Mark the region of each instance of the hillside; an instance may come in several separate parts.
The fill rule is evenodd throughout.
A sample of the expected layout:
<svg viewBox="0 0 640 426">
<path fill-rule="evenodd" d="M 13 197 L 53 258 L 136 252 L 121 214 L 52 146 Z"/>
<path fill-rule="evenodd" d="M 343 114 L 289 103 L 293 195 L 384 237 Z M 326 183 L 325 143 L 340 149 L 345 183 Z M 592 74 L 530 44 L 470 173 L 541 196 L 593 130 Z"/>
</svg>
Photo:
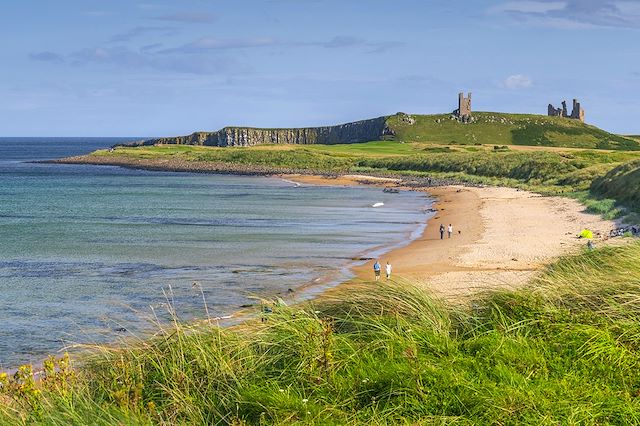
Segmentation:
<svg viewBox="0 0 640 426">
<path fill-rule="evenodd" d="M 472 114 L 474 121 L 466 125 L 450 118 L 450 114 L 432 115 L 414 115 L 398 114 L 388 117 L 387 125 L 395 133 L 395 140 L 425 142 L 443 144 L 485 144 L 580 148 L 622 150 L 640 150 L 640 141 L 626 137 L 613 134 L 576 120 L 538 115 L 497 113 L 491 112 L 480 112 Z"/>
<path fill-rule="evenodd" d="M 387 140 L 454 145 L 511 145 L 619 150 L 640 150 L 640 141 L 631 137 L 616 135 L 575 120 L 537 115 L 479 112 L 473 114 L 473 123 L 462 124 L 448 114 L 430 115 L 412 115 L 400 113 L 390 116 L 332 126 L 301 128 L 268 128 L 228 127 L 212 132 L 196 132 L 190 135 L 152 139 L 137 144 L 143 145 L 173 144 L 222 147 L 268 145 L 328 145 L 362 143 L 377 140 Z"/>
</svg>

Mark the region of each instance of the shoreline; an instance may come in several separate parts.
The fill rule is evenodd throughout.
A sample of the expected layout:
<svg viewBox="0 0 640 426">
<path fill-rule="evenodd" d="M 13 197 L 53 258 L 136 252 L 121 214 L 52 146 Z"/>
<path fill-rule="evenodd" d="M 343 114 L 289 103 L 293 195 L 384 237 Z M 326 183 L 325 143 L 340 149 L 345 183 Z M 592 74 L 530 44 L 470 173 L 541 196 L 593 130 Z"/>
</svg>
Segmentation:
<svg viewBox="0 0 640 426">
<path fill-rule="evenodd" d="M 546 265 L 558 257 L 569 253 L 583 243 L 575 237 L 583 228 L 588 227 L 605 235 L 615 224 L 583 211 L 584 207 L 574 200 L 560 197 L 545 197 L 541 195 L 504 187 L 488 188 L 442 184 L 438 181 L 431 186 L 405 181 L 400 178 L 350 174 L 287 173 L 278 172 L 242 173 L 217 169 L 206 173 L 220 173 L 270 176 L 294 183 L 309 185 L 394 187 L 400 190 L 422 191 L 433 199 L 432 209 L 434 214 L 422 225 L 420 235 L 400 247 L 391 247 L 379 258 L 382 265 L 389 259 L 393 267 L 392 280 L 406 280 L 414 282 L 436 296 L 454 302 L 460 302 L 479 291 L 523 285 Z M 310 282 L 300 285 L 292 295 L 273 294 L 274 301 L 282 297 L 287 303 L 302 303 L 330 295 L 349 285 L 367 283 L 373 284 L 372 260 L 364 260 L 359 265 L 357 259 L 363 254 L 354 254 L 353 261 L 344 267 L 354 276 L 346 280 L 339 274 L 323 283 Z M 532 239 L 527 235 L 516 235 L 521 224 L 516 220 L 521 211 L 537 207 L 533 217 L 538 221 L 560 221 L 562 225 L 570 225 L 571 229 L 561 235 L 557 225 L 549 233 L 536 233 Z M 240 308 L 210 321 L 222 326 L 232 326 L 255 320 L 258 316 L 254 308 Z M 92 163 L 62 159 L 46 163 L 106 165 L 158 171 L 183 172 L 195 172 L 191 170 L 166 169 L 156 163 L 153 168 L 134 164 Z M 440 223 L 454 225 L 454 236 L 440 241 L 438 230 Z M 494 239 L 500 250 L 491 252 L 488 240 Z M 506 223 L 502 233 L 496 231 L 495 223 Z M 495 218 L 496 211 L 506 210 L 506 217 Z M 518 246 L 516 251 L 504 250 L 506 246 Z M 526 224 L 531 225 L 531 216 L 524 219 Z M 385 250 L 385 244 L 371 250 Z M 558 240 L 551 244 L 544 242 L 554 239 Z M 533 245 L 533 253 L 525 249 Z M 383 270 L 381 280 L 386 281 Z M 562 223 L 563 215 L 569 218 Z"/>
<path fill-rule="evenodd" d="M 478 211 L 481 199 L 467 188 L 458 186 L 420 187 L 403 187 L 401 179 L 349 174 L 329 178 L 319 175 L 297 175 L 285 174 L 277 177 L 301 184 L 324 185 L 393 187 L 402 190 L 420 191 L 432 200 L 430 215 L 424 223 L 415 230 L 420 231 L 418 235 L 398 247 L 389 247 L 382 245 L 372 251 L 382 250 L 382 254 L 360 262 L 355 262 L 349 268 L 354 278 L 325 288 L 316 293 L 316 297 L 321 298 L 325 292 L 339 291 L 343 286 L 362 283 L 374 283 L 374 278 L 372 266 L 377 257 L 383 267 L 388 258 L 393 268 L 391 282 L 397 279 L 406 280 L 425 279 L 442 273 L 458 271 L 465 269 L 455 266 L 451 260 L 463 254 L 468 246 L 478 242 L 484 229 L 479 216 L 468 215 L 467 211 Z M 461 229 L 455 228 L 451 239 L 447 236 L 441 241 L 439 235 L 439 226 L 441 222 L 446 226 L 451 222 L 460 223 L 464 220 L 465 224 Z M 386 281 L 384 269 L 380 281 Z"/>
<path fill-rule="evenodd" d="M 361 177 L 361 183 L 375 183 L 381 180 L 389 180 L 402 181 L 410 189 L 461 184 L 461 182 L 451 179 L 445 179 L 430 177 L 402 176 L 398 173 L 389 172 L 385 173 L 367 172 L 367 175 L 355 175 L 342 170 L 331 171 L 307 169 L 295 169 L 251 164 L 213 162 L 205 161 L 186 161 L 178 158 L 148 159 L 133 159 L 125 157 L 121 158 L 113 156 L 96 156 L 91 154 L 58 159 L 34 161 L 34 163 L 50 164 L 79 165 L 112 166 L 140 170 L 163 172 L 246 175 L 251 176 L 314 176 L 319 177 L 339 183 L 344 176 Z"/>
<path fill-rule="evenodd" d="M 312 170 L 285 170 L 278 168 L 251 165 L 189 161 L 174 158 L 164 159 L 133 159 L 124 157 L 84 155 L 45 161 L 46 163 L 114 166 L 153 171 L 272 176 L 297 184 L 334 185 L 391 187 L 403 190 L 421 191 L 434 198 L 433 209 L 435 213 L 427 222 L 422 235 L 401 248 L 393 249 L 382 260 L 390 259 L 393 267 L 392 277 L 419 282 L 428 290 L 446 298 L 456 298 L 479 290 L 524 284 L 546 265 L 561 256 L 570 253 L 584 243 L 576 237 L 582 229 L 590 229 L 604 238 L 616 225 L 614 221 L 605 220 L 594 214 L 586 213 L 585 207 L 575 200 L 558 196 L 547 196 L 508 187 L 487 187 L 434 178 L 406 176 L 391 173 L 351 174 L 344 172 L 320 172 Z M 334 288 L 350 282 L 373 282 L 372 260 L 362 265 L 350 266 L 355 278 L 329 287 Z M 453 238 L 439 241 L 438 230 L 440 223 L 454 226 Z M 307 288 L 316 284 L 309 283 L 298 288 Z"/>
<path fill-rule="evenodd" d="M 307 184 L 328 185 L 362 185 L 391 186 L 402 189 L 423 191 L 435 199 L 432 208 L 436 213 L 427 220 L 422 235 L 399 248 L 392 249 L 379 259 L 383 266 L 388 258 L 393 268 L 391 282 L 398 279 L 417 283 L 427 291 L 450 302 L 460 302 L 479 292 L 502 288 L 515 288 L 526 284 L 547 265 L 560 257 L 580 250 L 586 243 L 577 237 L 582 229 L 591 229 L 595 236 L 594 241 L 597 246 L 607 239 L 609 230 L 615 227 L 615 222 L 602 219 L 597 215 L 585 212 L 585 208 L 575 200 L 558 196 L 548 197 L 526 191 L 503 187 L 470 187 L 453 185 L 433 187 L 404 187 L 398 180 L 356 175 L 345 175 L 335 178 L 305 175 L 279 175 L 289 180 Z M 360 283 L 373 283 L 373 259 L 352 267 L 354 278 L 325 291 L 337 291 L 345 285 Z M 439 227 L 441 223 L 446 227 L 450 222 L 455 229 L 450 239 L 445 231 L 444 240 L 440 240 Z M 381 280 L 386 281 L 383 270 Z"/>
</svg>

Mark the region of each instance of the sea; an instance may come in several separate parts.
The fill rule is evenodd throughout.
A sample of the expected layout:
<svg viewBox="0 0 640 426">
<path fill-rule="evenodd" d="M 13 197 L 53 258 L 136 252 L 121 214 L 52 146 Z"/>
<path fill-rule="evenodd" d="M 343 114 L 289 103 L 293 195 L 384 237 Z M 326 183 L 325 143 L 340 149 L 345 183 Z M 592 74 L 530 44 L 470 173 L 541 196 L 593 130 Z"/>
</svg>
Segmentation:
<svg viewBox="0 0 640 426">
<path fill-rule="evenodd" d="M 380 188 L 303 185 L 273 177 L 158 172 L 103 166 L 50 164 L 37 161 L 83 154 L 136 138 L 0 138 L 0 369 L 8 369 L 85 345 L 110 343 L 127 336 L 150 333 L 170 310 L 182 321 L 208 317 L 223 317 L 266 298 L 308 298 L 350 277 L 349 267 L 366 257 L 381 256 L 391 248 L 406 244 L 422 232 L 432 200 L 419 192 L 384 193 Z"/>
</svg>

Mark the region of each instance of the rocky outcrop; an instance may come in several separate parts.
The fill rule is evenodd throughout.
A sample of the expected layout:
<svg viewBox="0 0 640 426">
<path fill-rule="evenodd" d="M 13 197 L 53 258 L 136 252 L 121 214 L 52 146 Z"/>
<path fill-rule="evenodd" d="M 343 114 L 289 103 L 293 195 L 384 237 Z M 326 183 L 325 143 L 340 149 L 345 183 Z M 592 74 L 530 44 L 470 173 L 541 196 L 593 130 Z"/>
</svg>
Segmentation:
<svg viewBox="0 0 640 426">
<path fill-rule="evenodd" d="M 226 127 L 215 132 L 197 132 L 187 136 L 160 138 L 141 141 L 129 145 L 147 145 L 170 144 L 196 145 L 226 147 L 237 146 L 249 146 L 267 144 L 344 144 L 359 143 L 383 139 L 394 135 L 394 131 L 387 124 L 387 116 L 373 119 L 365 120 L 334 126 L 305 128 L 275 129 L 239 127 Z"/>
</svg>

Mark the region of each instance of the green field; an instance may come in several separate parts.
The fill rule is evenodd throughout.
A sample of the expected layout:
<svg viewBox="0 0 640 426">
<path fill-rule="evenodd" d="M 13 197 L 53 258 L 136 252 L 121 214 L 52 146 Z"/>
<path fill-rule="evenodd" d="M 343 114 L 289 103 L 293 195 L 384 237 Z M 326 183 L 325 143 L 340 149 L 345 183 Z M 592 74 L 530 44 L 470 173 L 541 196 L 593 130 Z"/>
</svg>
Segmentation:
<svg viewBox="0 0 640 426">
<path fill-rule="evenodd" d="M 296 307 L 275 306 L 264 324 L 257 320 L 239 328 L 223 329 L 213 326 L 176 323 L 159 331 L 158 337 L 118 348 L 106 347 L 96 349 L 82 368 L 70 369 L 65 360 L 47 363 L 48 372 L 38 386 L 27 367 L 12 378 L 0 377 L 0 424 L 127 424 L 327 425 L 442 424 L 480 425 L 497 424 L 609 424 L 624 425 L 640 423 L 640 262 L 640 244 L 636 242 L 615 248 L 603 248 L 559 260 L 525 289 L 482 294 L 465 304 L 447 305 L 433 298 L 424 290 L 408 283 L 366 284 L 344 288 L 323 300 Z"/>
<path fill-rule="evenodd" d="M 596 127 L 573 120 L 557 117 L 550 117 L 538 115 L 479 112 L 473 114 L 474 122 L 465 125 L 450 119 L 450 115 L 411 115 L 416 124 L 409 124 L 402 119 L 402 115 L 389 116 L 388 123 L 396 134 L 396 140 L 444 144 L 462 144 L 466 145 L 481 144 L 539 146 L 546 147 L 558 147 L 625 150 L 640 150 L 640 142 L 634 138 L 612 134 Z"/>
</svg>

